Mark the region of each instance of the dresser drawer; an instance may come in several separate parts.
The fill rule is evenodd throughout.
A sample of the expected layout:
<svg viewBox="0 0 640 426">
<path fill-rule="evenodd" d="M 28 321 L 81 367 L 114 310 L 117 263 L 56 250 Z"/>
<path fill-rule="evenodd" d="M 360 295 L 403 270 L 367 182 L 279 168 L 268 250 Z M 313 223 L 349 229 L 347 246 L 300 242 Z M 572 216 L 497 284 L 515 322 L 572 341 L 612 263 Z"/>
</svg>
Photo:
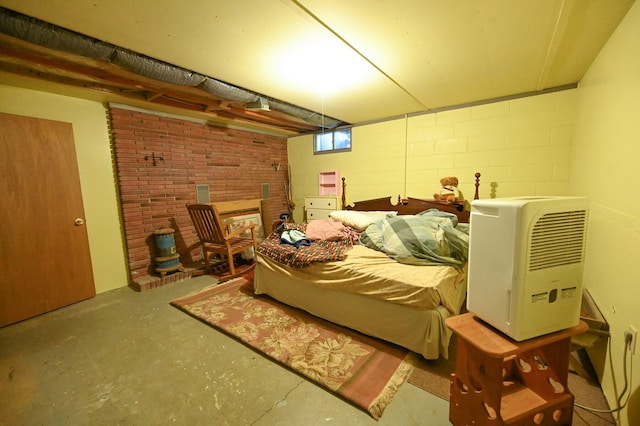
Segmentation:
<svg viewBox="0 0 640 426">
<path fill-rule="evenodd" d="M 335 210 L 333 209 L 329 210 L 325 209 L 307 209 L 306 212 L 306 219 L 307 221 L 312 220 L 325 219 L 329 219 L 330 217 L 330 213 Z"/>
<path fill-rule="evenodd" d="M 317 209 L 321 209 L 333 211 L 334 210 L 338 210 L 338 205 L 336 197 L 305 197 L 305 210 Z"/>
</svg>

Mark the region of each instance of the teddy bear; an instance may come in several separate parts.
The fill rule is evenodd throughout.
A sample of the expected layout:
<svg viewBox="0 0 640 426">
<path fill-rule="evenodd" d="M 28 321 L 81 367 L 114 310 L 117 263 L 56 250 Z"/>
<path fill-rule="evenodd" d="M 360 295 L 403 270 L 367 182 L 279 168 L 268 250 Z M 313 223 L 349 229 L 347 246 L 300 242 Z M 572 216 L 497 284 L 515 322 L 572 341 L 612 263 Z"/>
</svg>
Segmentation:
<svg viewBox="0 0 640 426">
<path fill-rule="evenodd" d="M 457 187 L 458 183 L 458 178 L 453 176 L 450 176 L 439 179 L 442 187 L 439 193 L 435 193 L 433 196 L 435 201 L 442 202 L 449 204 L 463 201 L 462 195 Z"/>
</svg>

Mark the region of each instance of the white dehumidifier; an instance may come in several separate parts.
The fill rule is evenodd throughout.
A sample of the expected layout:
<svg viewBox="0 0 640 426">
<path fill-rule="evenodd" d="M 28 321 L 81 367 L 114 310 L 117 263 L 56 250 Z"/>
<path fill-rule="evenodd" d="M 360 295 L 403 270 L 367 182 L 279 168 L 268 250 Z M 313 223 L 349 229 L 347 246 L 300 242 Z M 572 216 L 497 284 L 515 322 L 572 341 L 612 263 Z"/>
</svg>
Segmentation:
<svg viewBox="0 0 640 426">
<path fill-rule="evenodd" d="M 518 197 L 497 199 L 474 200 L 471 205 L 467 308 L 479 318 L 515 340 L 520 341 L 574 326 L 579 323 L 582 294 L 582 276 L 585 254 L 589 199 L 585 197 Z"/>
</svg>

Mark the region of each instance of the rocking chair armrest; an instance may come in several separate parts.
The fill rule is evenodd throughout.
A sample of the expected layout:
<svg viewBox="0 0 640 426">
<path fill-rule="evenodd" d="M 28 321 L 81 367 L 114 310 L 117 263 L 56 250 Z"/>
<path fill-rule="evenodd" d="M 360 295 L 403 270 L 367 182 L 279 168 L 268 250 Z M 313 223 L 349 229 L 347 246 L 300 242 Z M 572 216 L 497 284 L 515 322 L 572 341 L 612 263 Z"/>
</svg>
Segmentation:
<svg viewBox="0 0 640 426">
<path fill-rule="evenodd" d="M 255 230 L 256 224 L 253 224 L 245 226 L 238 228 L 237 228 L 231 232 L 227 232 L 226 238 L 236 237 L 237 236 L 247 231 L 247 230 L 251 230 L 252 233 L 255 233 Z"/>
</svg>

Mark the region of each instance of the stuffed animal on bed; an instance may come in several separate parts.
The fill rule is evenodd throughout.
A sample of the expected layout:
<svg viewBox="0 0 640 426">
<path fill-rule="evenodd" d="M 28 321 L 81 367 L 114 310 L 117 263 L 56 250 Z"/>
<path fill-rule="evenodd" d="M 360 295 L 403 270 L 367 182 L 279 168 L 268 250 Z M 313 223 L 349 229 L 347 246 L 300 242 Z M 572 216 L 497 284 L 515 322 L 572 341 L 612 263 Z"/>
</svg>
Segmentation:
<svg viewBox="0 0 640 426">
<path fill-rule="evenodd" d="M 448 176 L 450 177 L 445 177 L 440 180 L 442 187 L 439 193 L 435 193 L 433 196 L 435 201 L 442 202 L 450 204 L 463 201 L 462 195 L 458 189 L 458 178 L 453 176 Z"/>
</svg>

